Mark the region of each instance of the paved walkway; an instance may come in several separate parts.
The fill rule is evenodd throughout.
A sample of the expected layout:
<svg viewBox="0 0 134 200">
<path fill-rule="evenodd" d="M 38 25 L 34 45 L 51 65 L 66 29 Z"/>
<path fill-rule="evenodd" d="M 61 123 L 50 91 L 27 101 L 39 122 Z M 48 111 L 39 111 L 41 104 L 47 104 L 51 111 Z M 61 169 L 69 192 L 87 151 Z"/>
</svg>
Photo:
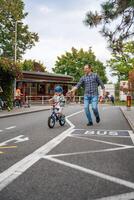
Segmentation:
<svg viewBox="0 0 134 200">
<path fill-rule="evenodd" d="M 122 106 L 121 108 L 120 106 L 122 113 L 123 111 L 123 113 L 125 117 L 129 123 L 133 131 L 134 131 L 134 106 L 132 106 L 129 110 L 126 106 Z"/>
<path fill-rule="evenodd" d="M 6 110 L 2 111 L 0 109 L 0 118 L 8 117 L 16 115 L 20 115 L 29 113 L 38 112 L 46 110 L 49 110 L 50 108 L 50 106 L 46 106 L 48 105 L 44 106 L 32 106 L 29 108 L 25 107 L 19 108 L 14 108 L 13 110 L 9 111 Z"/>
</svg>

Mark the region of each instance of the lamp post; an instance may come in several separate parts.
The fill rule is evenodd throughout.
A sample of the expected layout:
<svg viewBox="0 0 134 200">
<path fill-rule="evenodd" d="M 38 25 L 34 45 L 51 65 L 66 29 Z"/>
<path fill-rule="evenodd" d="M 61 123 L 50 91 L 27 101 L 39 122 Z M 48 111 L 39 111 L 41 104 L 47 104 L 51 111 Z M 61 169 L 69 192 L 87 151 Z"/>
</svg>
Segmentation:
<svg viewBox="0 0 134 200">
<path fill-rule="evenodd" d="M 17 57 L 17 28 L 18 22 L 16 19 L 15 24 L 15 29 L 14 42 L 14 61 L 16 65 Z M 16 77 L 14 80 L 14 98 L 15 100 L 16 90 Z"/>
<path fill-rule="evenodd" d="M 14 61 L 16 65 L 17 57 L 17 25 L 18 21 L 15 21 L 15 36 L 14 49 Z"/>
</svg>

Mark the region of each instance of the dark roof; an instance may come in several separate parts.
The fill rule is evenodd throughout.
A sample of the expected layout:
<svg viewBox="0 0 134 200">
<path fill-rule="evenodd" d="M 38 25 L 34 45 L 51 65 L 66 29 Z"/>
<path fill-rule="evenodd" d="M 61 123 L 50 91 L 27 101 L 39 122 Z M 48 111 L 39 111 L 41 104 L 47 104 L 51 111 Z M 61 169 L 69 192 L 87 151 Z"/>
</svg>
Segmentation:
<svg viewBox="0 0 134 200">
<path fill-rule="evenodd" d="M 16 80 L 19 81 L 29 83 L 55 83 L 55 80 L 41 80 L 35 79 L 37 80 L 33 79 L 35 80 L 29 79 L 24 79 L 20 80 Z M 76 82 L 72 82 L 70 81 L 66 82 L 62 81 L 57 81 L 57 83 L 61 83 L 70 84 L 76 84 Z"/>
<path fill-rule="evenodd" d="M 39 75 L 50 76 L 57 77 L 61 77 L 72 78 L 73 80 L 73 77 L 69 75 L 60 74 L 45 72 L 41 72 L 27 71 L 23 71 L 24 74 Z"/>
</svg>

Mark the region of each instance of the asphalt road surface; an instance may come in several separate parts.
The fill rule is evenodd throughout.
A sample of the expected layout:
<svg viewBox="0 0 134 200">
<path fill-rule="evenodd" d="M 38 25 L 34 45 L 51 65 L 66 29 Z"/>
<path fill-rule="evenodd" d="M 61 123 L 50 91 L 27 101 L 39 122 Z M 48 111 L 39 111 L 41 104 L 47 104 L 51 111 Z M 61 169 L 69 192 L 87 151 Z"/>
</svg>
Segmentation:
<svg viewBox="0 0 134 200">
<path fill-rule="evenodd" d="M 72 105 L 66 107 L 64 111 L 66 118 L 66 123 L 64 127 L 62 127 L 57 123 L 53 129 L 49 129 L 47 125 L 47 120 L 50 113 L 49 111 L 45 111 L 0 119 L 0 200 L 83 200 L 102 199 L 100 200 L 134 199 L 134 138 L 133 133 L 128 123 L 121 112 L 119 107 L 101 105 L 99 109 L 100 110 L 101 122 L 97 124 L 94 117 L 94 125 L 90 127 L 86 126 L 87 121 L 83 109 L 83 105 Z"/>
</svg>

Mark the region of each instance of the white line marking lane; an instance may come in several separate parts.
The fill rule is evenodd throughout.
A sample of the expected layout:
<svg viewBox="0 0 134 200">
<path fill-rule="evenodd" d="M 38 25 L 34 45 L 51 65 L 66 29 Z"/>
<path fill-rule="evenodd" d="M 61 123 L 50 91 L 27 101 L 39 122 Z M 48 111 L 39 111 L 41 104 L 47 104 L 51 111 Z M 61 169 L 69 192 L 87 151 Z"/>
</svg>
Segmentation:
<svg viewBox="0 0 134 200">
<path fill-rule="evenodd" d="M 134 199 L 134 192 L 129 192 L 131 193 L 126 193 L 118 195 L 111 196 L 97 199 L 94 200 L 130 200 Z"/>
<path fill-rule="evenodd" d="M 128 146 L 124 147 L 112 148 L 99 150 L 95 150 L 91 151 L 93 150 L 90 151 L 76 152 L 71 153 L 59 154 L 48 155 L 47 157 L 60 157 L 67 156 L 78 155 L 85 154 L 98 153 L 107 152 L 116 151 L 128 149 L 134 148 L 134 146 L 131 147 L 130 145 L 130 147 Z"/>
<path fill-rule="evenodd" d="M 72 123 L 68 118 L 78 114 L 84 111 L 82 110 L 83 111 L 79 111 L 68 116 L 67 116 L 66 120 L 68 124 L 69 122 L 70 127 L 59 135 L 35 151 L 18 162 L 16 163 L 12 166 L 0 174 L 0 191 L 3 189 L 14 180 L 18 177 L 29 168 L 39 160 L 43 156 L 44 156 L 55 147 L 60 143 L 74 131 L 75 130 L 73 130 L 75 126 Z"/>
<path fill-rule="evenodd" d="M 134 145 L 134 133 L 131 131 L 129 131 L 130 136 L 133 143 Z"/>
<path fill-rule="evenodd" d="M 100 143 L 108 144 L 118 146 L 124 147 L 122 146 L 127 147 L 134 147 L 133 145 L 127 145 L 116 143 L 106 141 L 100 140 L 89 138 L 83 137 L 72 135 L 70 135 L 70 137 L 79 138 L 80 139 L 94 141 Z"/>
<path fill-rule="evenodd" d="M 128 181 L 118 178 L 102 173 L 101 173 L 97 171 L 91 170 L 77 165 L 70 163 L 54 158 L 46 156 L 44 156 L 44 159 L 50 160 L 50 161 L 58 163 L 62 165 L 67 166 L 74 169 L 84 172 L 88 174 L 90 174 L 103 179 L 116 183 L 122 185 L 126 186 L 126 187 L 134 189 L 134 183 L 129 181 Z"/>
</svg>

